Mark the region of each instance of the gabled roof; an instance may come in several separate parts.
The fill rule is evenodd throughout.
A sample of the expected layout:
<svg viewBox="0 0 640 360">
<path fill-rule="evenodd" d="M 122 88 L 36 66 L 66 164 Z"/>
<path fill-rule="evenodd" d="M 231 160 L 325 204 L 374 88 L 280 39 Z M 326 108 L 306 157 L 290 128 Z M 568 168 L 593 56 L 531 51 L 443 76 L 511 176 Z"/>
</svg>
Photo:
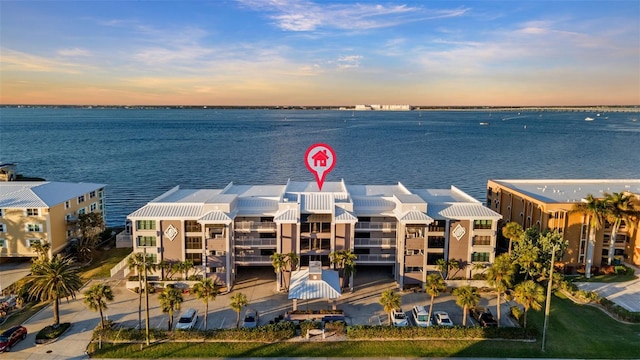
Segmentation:
<svg viewBox="0 0 640 360">
<path fill-rule="evenodd" d="M 309 269 L 292 272 L 291 277 L 288 299 L 338 299 L 341 295 L 341 290 L 338 272 L 330 270 L 322 270 L 322 275 L 321 280 L 309 280 Z"/>
<path fill-rule="evenodd" d="M 210 211 L 199 218 L 198 222 L 204 223 L 223 224 L 228 224 L 232 222 L 236 214 L 228 214 L 222 211 L 218 210 L 213 210 L 215 211 Z"/>
<path fill-rule="evenodd" d="M 427 214 L 434 219 L 444 220 L 448 219 L 463 220 L 489 219 L 496 220 L 502 219 L 502 215 L 478 203 L 446 203 L 442 204 L 438 204 L 428 205 Z"/>
<path fill-rule="evenodd" d="M 13 182 L 0 182 L 0 208 L 49 208 L 88 193 L 92 191 L 96 191 L 106 186 L 105 184 L 89 183 L 47 182 L 36 182 L 17 181 Z"/>
<path fill-rule="evenodd" d="M 356 223 L 358 220 L 356 216 L 350 212 L 342 208 L 336 206 L 335 209 L 335 223 Z"/>
<path fill-rule="evenodd" d="M 140 218 L 190 218 L 195 219 L 201 216 L 203 205 L 195 204 L 173 204 L 156 203 L 152 204 L 148 204 L 130 214 L 128 217 L 133 219 Z"/>
<path fill-rule="evenodd" d="M 426 214 L 420 211 L 414 210 L 410 210 L 398 216 L 398 220 L 403 223 L 410 223 L 429 224 L 435 220 Z"/>
<path fill-rule="evenodd" d="M 309 214 L 318 213 L 332 213 L 333 207 L 334 206 L 333 195 L 329 193 L 305 193 L 301 195 L 301 200 L 300 207 L 301 213 L 311 213 Z"/>
<path fill-rule="evenodd" d="M 274 223 L 298 223 L 300 218 L 299 213 L 297 209 L 288 209 L 280 211 L 275 215 L 274 219 Z"/>
</svg>

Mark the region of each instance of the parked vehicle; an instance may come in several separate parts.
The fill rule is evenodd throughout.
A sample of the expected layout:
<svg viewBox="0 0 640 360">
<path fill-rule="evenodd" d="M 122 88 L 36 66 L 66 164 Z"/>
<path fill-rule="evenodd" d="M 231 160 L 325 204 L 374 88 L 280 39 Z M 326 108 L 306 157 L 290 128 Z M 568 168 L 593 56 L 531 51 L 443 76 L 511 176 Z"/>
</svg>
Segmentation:
<svg viewBox="0 0 640 360">
<path fill-rule="evenodd" d="M 27 329 L 23 326 L 15 326 L 0 334 L 0 352 L 6 352 L 10 351 L 11 347 L 21 340 L 24 340 L 27 336 Z"/>
<path fill-rule="evenodd" d="M 412 310 L 412 316 L 417 326 L 423 327 L 427 327 L 432 325 L 427 309 L 423 306 L 414 306 Z"/>
<path fill-rule="evenodd" d="M 435 323 L 439 326 L 452 326 L 454 325 L 449 316 L 447 312 L 441 311 L 435 311 L 434 314 Z"/>
<path fill-rule="evenodd" d="M 408 320 L 405 313 L 400 309 L 396 309 L 392 310 L 392 321 L 394 326 L 400 326 L 398 327 L 408 326 Z"/>
<path fill-rule="evenodd" d="M 477 307 L 469 310 L 471 315 L 481 326 L 486 327 L 494 327 L 498 325 L 492 314 L 489 309 L 481 307 Z"/>
<path fill-rule="evenodd" d="M 198 319 L 197 310 L 193 309 L 194 308 L 189 308 L 183 312 L 180 316 L 178 321 L 176 325 L 176 330 L 190 330 L 194 327 Z"/>
<path fill-rule="evenodd" d="M 249 309 L 245 312 L 245 316 L 243 322 L 242 327 L 249 328 L 254 328 L 258 325 L 259 317 L 257 310 Z"/>
</svg>

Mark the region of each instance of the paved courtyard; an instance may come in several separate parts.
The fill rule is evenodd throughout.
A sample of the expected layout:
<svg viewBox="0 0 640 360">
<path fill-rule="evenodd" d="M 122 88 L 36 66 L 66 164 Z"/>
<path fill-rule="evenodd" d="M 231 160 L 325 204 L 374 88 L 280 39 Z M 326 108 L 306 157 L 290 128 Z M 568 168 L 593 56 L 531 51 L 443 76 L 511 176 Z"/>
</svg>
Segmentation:
<svg viewBox="0 0 640 360">
<path fill-rule="evenodd" d="M 618 283 L 605 283 L 589 282 L 579 283 L 578 286 L 581 290 L 596 291 L 601 297 L 605 297 L 626 309 L 633 312 L 640 312 L 640 268 L 634 267 L 635 271 L 636 279 L 628 282 Z"/>
</svg>

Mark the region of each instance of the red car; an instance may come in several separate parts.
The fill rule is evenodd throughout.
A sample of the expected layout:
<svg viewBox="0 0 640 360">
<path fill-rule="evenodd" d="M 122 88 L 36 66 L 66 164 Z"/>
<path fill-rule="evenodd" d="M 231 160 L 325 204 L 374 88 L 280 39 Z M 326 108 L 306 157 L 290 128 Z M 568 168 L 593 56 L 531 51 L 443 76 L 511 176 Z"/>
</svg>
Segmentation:
<svg viewBox="0 0 640 360">
<path fill-rule="evenodd" d="M 5 331 L 0 334 L 0 352 L 8 352 L 12 346 L 16 344 L 17 342 L 26 338 L 27 336 L 27 329 L 22 326 L 15 326 Z"/>
</svg>

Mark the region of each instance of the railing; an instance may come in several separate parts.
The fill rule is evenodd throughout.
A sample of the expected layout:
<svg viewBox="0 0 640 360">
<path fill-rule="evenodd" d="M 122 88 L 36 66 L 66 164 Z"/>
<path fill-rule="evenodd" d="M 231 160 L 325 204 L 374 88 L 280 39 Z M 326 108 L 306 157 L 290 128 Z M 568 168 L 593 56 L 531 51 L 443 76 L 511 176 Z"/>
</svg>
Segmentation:
<svg viewBox="0 0 640 360">
<path fill-rule="evenodd" d="M 236 246 L 249 246 L 253 247 L 258 246 L 276 246 L 277 244 L 277 239 L 275 238 L 236 238 L 234 241 Z"/>
<path fill-rule="evenodd" d="M 396 238 L 357 238 L 357 236 L 354 240 L 354 246 L 371 246 L 390 247 L 396 247 Z"/>
<path fill-rule="evenodd" d="M 356 262 L 358 263 L 367 262 L 378 262 L 391 263 L 395 263 L 396 257 L 394 254 L 359 254 L 358 253 Z"/>
<path fill-rule="evenodd" d="M 355 224 L 355 229 L 358 230 L 396 230 L 396 223 L 392 222 L 359 222 Z"/>
<path fill-rule="evenodd" d="M 242 221 L 234 223 L 234 227 L 236 231 L 261 231 L 259 230 L 268 231 L 275 231 L 277 228 L 275 223 L 271 222 L 263 222 L 245 221 Z"/>
<path fill-rule="evenodd" d="M 119 272 L 119 271 L 128 266 L 128 261 L 129 257 L 133 254 L 133 252 L 128 255 L 111 269 L 110 272 L 110 276 L 112 277 Z"/>
<path fill-rule="evenodd" d="M 265 263 L 271 263 L 271 259 L 270 256 L 252 255 L 240 255 L 236 254 L 236 262 L 244 262 Z"/>
<path fill-rule="evenodd" d="M 125 248 L 129 247 L 132 248 L 133 246 L 133 239 L 131 234 L 127 234 L 127 233 L 123 231 L 116 235 L 116 248 Z"/>
</svg>

